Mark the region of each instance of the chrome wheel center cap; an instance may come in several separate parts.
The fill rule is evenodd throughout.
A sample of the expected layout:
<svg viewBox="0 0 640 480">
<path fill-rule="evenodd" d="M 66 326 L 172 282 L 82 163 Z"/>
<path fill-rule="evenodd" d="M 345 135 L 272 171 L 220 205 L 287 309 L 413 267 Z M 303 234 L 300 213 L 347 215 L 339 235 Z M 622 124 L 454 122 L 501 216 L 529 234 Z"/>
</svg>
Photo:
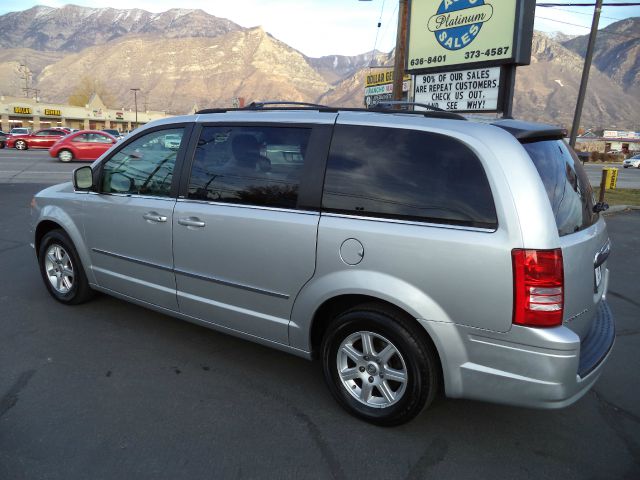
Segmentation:
<svg viewBox="0 0 640 480">
<path fill-rule="evenodd" d="M 369 364 L 366 368 L 368 374 L 373 375 L 375 375 L 378 371 L 377 367 L 373 364 Z"/>
</svg>

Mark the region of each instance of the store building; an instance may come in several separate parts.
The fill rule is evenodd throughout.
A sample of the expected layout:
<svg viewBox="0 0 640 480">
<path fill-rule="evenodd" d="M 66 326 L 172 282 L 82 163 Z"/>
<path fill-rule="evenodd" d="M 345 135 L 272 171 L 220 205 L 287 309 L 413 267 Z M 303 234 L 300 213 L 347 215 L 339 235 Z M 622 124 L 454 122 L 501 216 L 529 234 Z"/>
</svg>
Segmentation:
<svg viewBox="0 0 640 480">
<path fill-rule="evenodd" d="M 602 137 L 592 132 L 587 132 L 577 139 L 577 148 L 583 151 L 593 151 L 603 153 L 614 153 L 633 154 L 640 153 L 640 132 L 630 131 L 608 130 L 603 130 Z"/>
<path fill-rule="evenodd" d="M 167 116 L 165 112 L 159 111 L 138 111 L 136 124 L 136 111 L 129 109 L 108 109 L 97 94 L 93 94 L 86 106 L 82 107 L 60 104 L 54 104 L 43 102 L 37 102 L 33 99 L 17 97 L 0 96 L 0 130 L 7 132 L 16 127 L 27 127 L 35 131 L 40 129 L 54 127 L 68 127 L 78 129 L 99 129 L 109 128 L 118 130 L 122 132 L 132 130 L 153 120 Z"/>
</svg>

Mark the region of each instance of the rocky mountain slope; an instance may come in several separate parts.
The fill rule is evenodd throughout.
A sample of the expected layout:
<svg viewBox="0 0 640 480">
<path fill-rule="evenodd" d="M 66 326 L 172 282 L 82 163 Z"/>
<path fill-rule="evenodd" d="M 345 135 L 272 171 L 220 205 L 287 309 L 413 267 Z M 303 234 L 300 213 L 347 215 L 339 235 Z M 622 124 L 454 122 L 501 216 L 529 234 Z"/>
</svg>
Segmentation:
<svg viewBox="0 0 640 480">
<path fill-rule="evenodd" d="M 570 126 L 573 118 L 583 63 L 583 58 L 542 33 L 534 32 L 531 65 L 519 68 L 517 73 L 514 106 L 514 114 L 519 118 L 535 121 L 542 121 Z M 617 84 L 601 72 L 594 68 L 591 72 L 588 92 L 583 110 L 582 124 L 591 126 L 628 124 L 630 128 L 640 123 L 640 98 L 625 93 L 621 85 Z M 344 105 L 354 107 L 362 107 L 362 100 L 364 79 L 369 70 L 365 67 L 350 77 L 339 82 L 320 99 L 323 103 Z"/>
<path fill-rule="evenodd" d="M 195 103 L 200 107 L 229 106 L 232 97 L 243 96 L 248 100 L 286 99 L 349 106 L 362 106 L 364 79 L 371 65 L 392 65 L 392 54 L 373 52 L 352 57 L 335 55 L 318 58 L 309 58 L 259 28 L 247 29 L 199 10 L 172 10 L 157 14 L 136 10 L 95 9 L 73 6 L 58 8 L 40 7 L 0 16 L 0 45 L 6 48 L 0 52 L 0 95 L 21 95 L 23 83 L 17 70 L 25 55 L 42 98 L 48 101 L 65 102 L 80 80 L 89 76 L 110 88 L 117 103 L 114 107 L 133 107 L 130 87 L 141 88 L 140 104 L 150 109 L 181 113 L 189 111 Z M 589 126 L 636 128 L 640 120 L 640 95 L 635 93 L 638 89 L 640 19 L 631 19 L 609 26 L 601 32 L 583 115 L 583 123 Z M 535 33 L 531 65 L 518 70 L 514 113 L 522 118 L 570 125 L 583 63 L 580 53 L 585 37 L 567 39 Z"/>
<path fill-rule="evenodd" d="M 274 38 L 261 28 L 257 28 L 238 31 L 214 38 L 179 38 L 167 39 L 156 36 L 129 36 L 105 45 L 94 46 L 75 54 L 67 55 L 60 61 L 45 68 L 38 79 L 38 84 L 52 101 L 65 101 L 83 76 L 91 75 L 110 87 L 120 105 L 127 106 L 131 103 L 131 85 L 141 88 L 142 102 L 146 102 L 150 110 L 168 110 L 174 112 L 186 112 L 195 104 L 201 107 L 228 106 L 233 96 L 244 96 L 247 101 L 285 98 L 295 101 L 313 101 L 328 89 L 329 85 L 308 63 L 302 54 Z"/>
<path fill-rule="evenodd" d="M 627 91 L 632 91 L 636 95 L 640 95 L 640 17 L 634 17 L 610 25 L 598 32 L 594 54 L 593 64 L 600 70 L 622 86 Z M 566 41 L 562 42 L 563 46 L 577 53 L 581 56 L 585 55 L 588 42 L 588 34 Z"/>
<path fill-rule="evenodd" d="M 532 46 L 532 58 L 529 66 L 519 68 L 516 80 L 516 92 L 514 100 L 514 114 L 520 118 L 531 120 L 541 120 L 570 126 L 573 118 L 584 60 L 581 56 L 571 51 L 541 33 L 535 33 Z M 624 92 L 623 87 L 595 68 L 592 67 L 582 115 L 582 124 L 589 126 L 626 125 L 632 128 L 640 122 L 640 99 Z"/>
<path fill-rule="evenodd" d="M 153 13 L 138 9 L 120 10 L 109 8 L 90 8 L 70 5 L 59 8 L 37 6 L 30 9 L 0 16 L 0 48 L 31 48 L 36 50 L 61 51 L 80 51 L 90 46 L 103 44 L 129 34 L 161 34 L 166 38 L 197 37 L 214 37 L 234 31 L 243 30 L 240 26 L 226 19 L 215 17 L 201 10 L 172 9 L 161 13 Z"/>
<path fill-rule="evenodd" d="M 336 83 L 351 76 L 363 68 L 371 66 L 393 65 L 393 51 L 389 53 L 380 52 L 376 50 L 355 56 L 330 55 L 317 58 L 306 57 L 309 64 L 318 71 L 323 78 L 329 83 Z"/>
<path fill-rule="evenodd" d="M 0 50 L 0 94 L 24 95 L 23 88 L 25 87 L 24 76 L 24 70 L 21 71 L 21 65 L 28 65 L 32 80 L 36 79 L 43 69 L 47 66 L 55 63 L 63 58 L 65 54 L 61 52 L 43 52 L 25 48 L 18 48 L 16 49 Z"/>
</svg>

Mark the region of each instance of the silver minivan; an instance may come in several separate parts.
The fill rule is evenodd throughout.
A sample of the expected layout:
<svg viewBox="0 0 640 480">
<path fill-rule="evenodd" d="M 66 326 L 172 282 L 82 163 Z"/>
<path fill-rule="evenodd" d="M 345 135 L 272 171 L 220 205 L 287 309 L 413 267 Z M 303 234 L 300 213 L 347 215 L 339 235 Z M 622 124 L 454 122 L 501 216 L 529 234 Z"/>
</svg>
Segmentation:
<svg viewBox="0 0 640 480">
<path fill-rule="evenodd" d="M 614 322 L 606 302 L 609 244 L 606 226 L 584 170 L 558 128 L 506 119 L 486 123 L 443 112 L 369 111 L 320 107 L 270 108 L 257 106 L 236 110 L 206 110 L 193 115 L 158 120 L 138 129 L 92 164 L 74 171 L 74 182 L 50 187 L 37 194 L 33 203 L 34 244 L 44 283 L 54 298 L 66 304 L 82 303 L 98 291 L 195 323 L 308 358 L 320 358 L 330 392 L 350 413 L 378 425 L 396 425 L 412 419 L 439 394 L 531 407 L 557 408 L 569 405 L 585 394 L 598 378 L 614 342 Z"/>
</svg>

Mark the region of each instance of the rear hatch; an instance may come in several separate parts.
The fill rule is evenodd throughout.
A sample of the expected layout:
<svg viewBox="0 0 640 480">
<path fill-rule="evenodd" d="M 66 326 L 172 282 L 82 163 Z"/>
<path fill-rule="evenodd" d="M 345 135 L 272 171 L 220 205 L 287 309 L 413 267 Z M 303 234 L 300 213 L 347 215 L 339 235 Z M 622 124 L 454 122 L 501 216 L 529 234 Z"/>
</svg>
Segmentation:
<svg viewBox="0 0 640 480">
<path fill-rule="evenodd" d="M 533 138 L 523 142 L 523 146 L 533 161 L 544 184 L 552 208 L 559 234 L 564 266 L 564 324 L 584 339 L 590 330 L 605 288 L 606 261 L 609 251 L 609 241 L 605 223 L 594 210 L 594 194 L 583 166 L 574 152 L 562 139 L 543 139 L 535 142 Z"/>
</svg>

